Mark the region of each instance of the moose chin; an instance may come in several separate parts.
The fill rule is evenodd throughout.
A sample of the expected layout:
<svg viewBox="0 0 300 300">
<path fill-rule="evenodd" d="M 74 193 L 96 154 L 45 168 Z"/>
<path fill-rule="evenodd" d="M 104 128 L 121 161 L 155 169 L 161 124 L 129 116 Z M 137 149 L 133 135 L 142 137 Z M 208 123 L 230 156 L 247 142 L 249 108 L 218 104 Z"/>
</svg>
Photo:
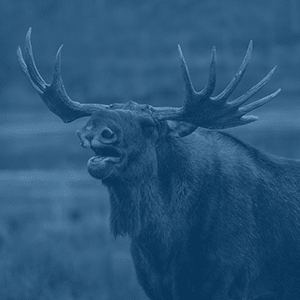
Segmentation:
<svg viewBox="0 0 300 300">
<path fill-rule="evenodd" d="M 18 58 L 23 71 L 48 108 L 66 123 L 81 117 L 90 116 L 89 122 L 77 133 L 83 147 L 92 149 L 95 154 L 88 162 L 88 171 L 94 177 L 102 181 L 109 191 L 111 208 L 110 227 L 115 236 L 129 236 L 131 240 L 131 252 L 139 282 L 150 299 L 157 300 L 300 300 L 300 161 L 282 158 L 263 153 L 225 133 L 221 129 L 243 125 L 256 121 L 257 117 L 245 114 L 275 98 L 280 90 L 249 104 L 244 104 L 268 82 L 275 68 L 257 84 L 241 96 L 233 100 L 228 100 L 242 78 L 251 57 L 252 46 L 250 42 L 245 58 L 228 86 L 218 95 L 212 96 L 216 82 L 216 49 L 212 49 L 212 57 L 207 84 L 200 92 L 194 90 L 186 63 L 179 46 L 179 54 L 185 90 L 185 99 L 183 107 L 155 107 L 132 102 L 108 105 L 98 104 L 81 104 L 70 99 L 65 90 L 61 75 L 61 47 L 57 53 L 52 84 L 47 84 L 38 72 L 34 61 L 29 30 L 26 37 L 24 58 L 18 47 Z"/>
</svg>

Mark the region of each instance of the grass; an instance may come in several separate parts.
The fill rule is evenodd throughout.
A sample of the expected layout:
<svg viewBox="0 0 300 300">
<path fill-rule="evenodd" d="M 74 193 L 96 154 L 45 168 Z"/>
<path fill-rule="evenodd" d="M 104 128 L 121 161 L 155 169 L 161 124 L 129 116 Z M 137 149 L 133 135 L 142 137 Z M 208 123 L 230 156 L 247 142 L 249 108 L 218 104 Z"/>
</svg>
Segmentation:
<svg viewBox="0 0 300 300">
<path fill-rule="evenodd" d="M 14 300 L 57 299 L 85 299 L 115 300 L 122 299 L 147 299 L 137 282 L 129 252 L 129 245 L 128 240 L 119 238 L 115 241 L 109 233 L 108 223 L 109 205 L 106 192 L 99 182 L 93 180 L 87 174 L 76 171 L 53 171 L 49 172 L 37 171 L 0 172 L 1 191 L 0 226 L 0 299 Z"/>
</svg>

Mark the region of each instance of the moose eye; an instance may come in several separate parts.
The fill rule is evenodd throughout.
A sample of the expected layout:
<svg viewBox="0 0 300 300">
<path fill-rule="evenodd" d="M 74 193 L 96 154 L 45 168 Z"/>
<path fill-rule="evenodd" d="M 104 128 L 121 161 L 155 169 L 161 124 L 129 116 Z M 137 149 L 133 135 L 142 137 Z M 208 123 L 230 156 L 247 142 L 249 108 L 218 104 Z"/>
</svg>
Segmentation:
<svg viewBox="0 0 300 300">
<path fill-rule="evenodd" d="M 139 122 L 142 129 L 146 136 L 150 136 L 154 130 L 155 128 L 155 124 L 151 119 L 145 118 L 146 119 L 141 119 L 140 122 Z"/>
<path fill-rule="evenodd" d="M 155 127 L 155 123 L 150 119 L 146 118 L 145 119 L 141 119 L 140 122 L 140 126 L 143 128 Z"/>
</svg>

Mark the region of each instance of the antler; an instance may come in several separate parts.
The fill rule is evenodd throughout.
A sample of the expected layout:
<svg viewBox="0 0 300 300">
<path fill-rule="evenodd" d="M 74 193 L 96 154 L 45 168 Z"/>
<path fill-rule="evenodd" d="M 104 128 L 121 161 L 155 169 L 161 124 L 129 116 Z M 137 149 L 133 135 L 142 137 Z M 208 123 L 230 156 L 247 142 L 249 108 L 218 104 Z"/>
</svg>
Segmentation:
<svg viewBox="0 0 300 300">
<path fill-rule="evenodd" d="M 245 114 L 263 105 L 275 97 L 282 89 L 279 89 L 273 93 L 263 98 L 241 107 L 241 106 L 261 89 L 269 80 L 276 68 L 276 66 L 258 83 L 240 97 L 232 101 L 226 101 L 235 89 L 242 78 L 250 61 L 252 49 L 252 41 L 250 41 L 245 57 L 234 77 L 225 89 L 218 95 L 214 97 L 211 96 L 214 90 L 216 82 L 216 50 L 214 46 L 212 52 L 212 56 L 208 81 L 203 90 L 196 92 L 193 86 L 183 54 L 179 45 L 178 47 L 181 64 L 181 69 L 184 81 L 185 93 L 185 101 L 184 106 L 180 108 L 166 107 L 152 107 L 152 112 L 153 116 L 160 120 L 174 120 L 187 122 L 196 126 L 213 129 L 221 129 L 239 126 L 247 124 L 256 121 L 258 117 L 250 115 L 245 117 Z"/>
<path fill-rule="evenodd" d="M 261 89 L 269 80 L 276 68 L 275 67 L 257 84 L 241 96 L 233 101 L 227 101 L 228 98 L 236 88 L 245 72 L 251 57 L 252 47 L 252 41 L 250 41 L 245 57 L 237 72 L 229 84 L 219 95 L 212 97 L 216 82 L 216 50 L 213 46 L 212 53 L 212 57 L 208 81 L 206 85 L 202 91 L 196 92 L 193 86 L 185 60 L 180 47 L 178 46 L 185 89 L 185 101 L 183 107 L 179 108 L 169 107 L 154 107 L 148 106 L 153 116 L 159 120 L 174 120 L 187 122 L 197 127 L 201 127 L 213 129 L 220 129 L 244 125 L 255 121 L 259 118 L 251 115 L 247 116 L 244 115 L 258 107 L 263 105 L 275 97 L 280 91 L 280 89 L 269 95 L 244 106 L 241 106 Z M 31 42 L 31 28 L 29 28 L 25 41 L 25 52 L 24 59 L 20 47 L 18 47 L 17 53 L 20 65 L 25 74 L 48 108 L 62 119 L 66 123 L 70 122 L 78 118 L 91 115 L 96 111 L 114 107 L 114 105 L 90 104 L 81 104 L 70 99 L 66 92 L 61 75 L 61 52 L 62 46 L 58 49 L 55 62 L 53 79 L 51 84 L 47 84 L 41 76 L 37 68 L 34 60 Z"/>
<path fill-rule="evenodd" d="M 53 79 L 51 84 L 47 84 L 41 76 L 37 68 L 34 60 L 31 42 L 31 28 L 28 29 L 25 40 L 25 52 L 24 59 L 20 47 L 18 47 L 17 53 L 19 62 L 22 69 L 34 88 L 39 94 L 43 101 L 53 113 L 57 115 L 66 123 L 70 122 L 81 117 L 92 115 L 95 111 L 108 108 L 108 105 L 94 104 L 81 104 L 70 99 L 66 92 L 61 75 L 61 54 L 62 46 L 58 49 L 55 62 Z"/>
</svg>

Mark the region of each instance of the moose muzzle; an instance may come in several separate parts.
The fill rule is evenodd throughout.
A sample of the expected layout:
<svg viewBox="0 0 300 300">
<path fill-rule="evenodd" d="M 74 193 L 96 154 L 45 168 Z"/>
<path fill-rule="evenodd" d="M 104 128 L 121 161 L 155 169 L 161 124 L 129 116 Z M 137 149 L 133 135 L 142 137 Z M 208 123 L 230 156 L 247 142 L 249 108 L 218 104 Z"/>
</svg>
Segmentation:
<svg viewBox="0 0 300 300">
<path fill-rule="evenodd" d="M 76 135 L 77 133 L 77 135 L 81 141 L 81 145 L 85 148 L 98 148 L 103 146 L 104 145 L 108 145 L 113 144 L 115 143 L 117 139 L 117 135 L 108 127 L 104 127 L 99 130 L 98 128 L 96 132 L 95 131 L 91 131 L 87 130 L 90 128 L 85 128 L 88 129 L 84 131 L 82 130 L 77 130 Z"/>
<path fill-rule="evenodd" d="M 103 126 L 95 128 L 92 126 L 86 126 L 76 132 L 76 133 L 80 140 L 82 146 L 86 148 L 91 148 L 95 152 L 95 156 L 91 157 L 88 162 L 88 170 L 90 174 L 94 177 L 98 179 L 102 179 L 107 177 L 111 175 L 115 166 L 119 164 L 122 160 L 123 154 L 122 156 L 121 150 L 115 147 L 118 142 L 118 136 L 112 129 L 107 126 Z"/>
</svg>

